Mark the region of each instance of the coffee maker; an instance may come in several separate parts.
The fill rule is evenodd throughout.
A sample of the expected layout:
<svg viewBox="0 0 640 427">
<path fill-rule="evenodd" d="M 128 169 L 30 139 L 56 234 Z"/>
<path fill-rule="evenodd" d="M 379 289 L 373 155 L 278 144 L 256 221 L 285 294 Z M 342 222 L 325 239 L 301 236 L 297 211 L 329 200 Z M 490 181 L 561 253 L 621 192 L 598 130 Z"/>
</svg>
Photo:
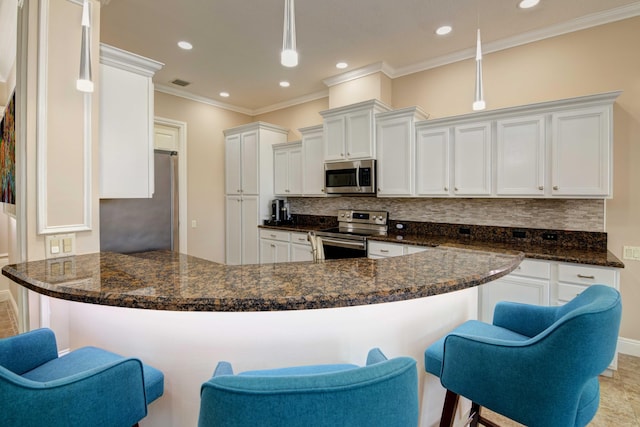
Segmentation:
<svg viewBox="0 0 640 427">
<path fill-rule="evenodd" d="M 284 199 L 274 199 L 271 203 L 271 223 L 277 224 L 287 220 L 288 214 Z"/>
</svg>

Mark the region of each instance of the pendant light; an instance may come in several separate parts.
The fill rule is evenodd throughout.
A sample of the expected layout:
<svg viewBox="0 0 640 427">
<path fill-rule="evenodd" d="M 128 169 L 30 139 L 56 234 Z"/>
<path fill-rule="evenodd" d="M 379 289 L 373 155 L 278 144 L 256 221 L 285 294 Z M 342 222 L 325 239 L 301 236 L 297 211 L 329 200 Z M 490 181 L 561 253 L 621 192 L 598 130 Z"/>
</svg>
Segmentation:
<svg viewBox="0 0 640 427">
<path fill-rule="evenodd" d="M 484 110 L 486 106 L 484 99 L 483 93 L 482 72 L 482 62 L 481 39 L 480 30 L 478 27 L 477 34 L 476 63 L 476 70 L 475 93 L 475 98 L 472 107 L 474 111 Z"/>
<path fill-rule="evenodd" d="M 284 17 L 283 44 L 281 55 L 281 64 L 286 67 L 294 67 L 298 65 L 298 54 L 296 50 L 295 16 L 294 9 L 294 0 L 285 0 Z"/>
<path fill-rule="evenodd" d="M 93 92 L 94 88 L 91 71 L 91 46 L 90 23 L 89 7 L 88 0 L 84 0 L 83 4 L 82 19 L 82 34 L 81 51 L 79 77 L 76 84 L 77 90 L 84 92 Z"/>
</svg>

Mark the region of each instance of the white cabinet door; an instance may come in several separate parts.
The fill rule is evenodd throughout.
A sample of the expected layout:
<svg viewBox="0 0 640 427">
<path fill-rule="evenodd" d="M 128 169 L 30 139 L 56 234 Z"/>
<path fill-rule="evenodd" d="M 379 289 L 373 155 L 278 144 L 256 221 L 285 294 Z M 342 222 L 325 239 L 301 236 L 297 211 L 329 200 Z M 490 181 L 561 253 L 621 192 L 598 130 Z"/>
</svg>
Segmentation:
<svg viewBox="0 0 640 427">
<path fill-rule="evenodd" d="M 310 245 L 303 244 L 299 244 L 291 243 L 290 262 L 313 261 L 313 256 L 312 251 Z"/>
<path fill-rule="evenodd" d="M 324 171 L 323 140 L 323 135 L 322 130 L 313 132 L 302 133 L 302 139 L 304 163 L 304 167 L 302 171 L 303 175 L 303 195 L 308 196 L 321 196 L 325 195 Z"/>
<path fill-rule="evenodd" d="M 260 264 L 288 262 L 289 260 L 289 243 L 267 239 L 260 239 Z"/>
<path fill-rule="evenodd" d="M 150 77 L 145 76 L 101 63 L 100 87 L 101 85 L 99 138 L 100 152 L 100 198 L 151 198 L 154 190 L 153 159 L 153 85 Z"/>
<path fill-rule="evenodd" d="M 291 196 L 303 194 L 303 188 L 302 184 L 303 178 L 303 161 L 302 144 L 290 148 L 288 158 L 288 190 L 287 195 Z"/>
<path fill-rule="evenodd" d="M 454 127 L 454 194 L 459 196 L 482 195 L 491 195 L 491 123 L 487 122 L 468 124 Z"/>
<path fill-rule="evenodd" d="M 552 196 L 609 196 L 611 192 L 611 106 L 603 106 L 553 113 L 552 119 Z"/>
<path fill-rule="evenodd" d="M 273 153 L 274 157 L 274 191 L 276 195 L 286 196 L 288 188 L 289 164 L 289 150 L 286 148 L 278 148 L 274 147 Z"/>
<path fill-rule="evenodd" d="M 259 193 L 259 181 L 258 177 L 259 173 L 259 158 L 258 135 L 258 131 L 252 131 L 241 134 L 241 148 L 242 152 L 241 157 L 241 167 L 242 185 L 241 189 L 243 194 L 256 195 Z"/>
<path fill-rule="evenodd" d="M 241 206 L 242 204 L 242 264 L 257 264 L 259 261 L 259 231 L 257 225 L 259 222 L 259 213 L 258 196 L 243 196 Z"/>
<path fill-rule="evenodd" d="M 242 200 L 241 196 L 226 196 L 226 210 L 225 214 L 226 230 L 226 234 L 225 238 L 226 242 L 226 252 L 225 256 L 227 265 L 238 265 L 242 264 Z"/>
<path fill-rule="evenodd" d="M 346 116 L 346 157 L 350 159 L 363 159 L 375 157 L 375 139 L 373 129 L 373 117 L 371 109 L 364 111 L 351 113 Z"/>
<path fill-rule="evenodd" d="M 242 186 L 241 177 L 241 138 L 239 134 L 227 136 L 225 139 L 225 194 L 240 194 Z"/>
<path fill-rule="evenodd" d="M 496 176 L 497 182 L 496 195 L 544 196 L 544 190 L 545 178 L 545 116 L 529 116 L 497 121 L 497 167 Z"/>
<path fill-rule="evenodd" d="M 488 323 L 492 323 L 494 309 L 496 304 L 501 301 L 507 301 L 545 306 L 549 306 L 549 294 L 550 284 L 549 280 L 520 277 L 511 274 L 499 279 L 485 284 L 480 287 L 480 295 L 481 307 L 480 320 Z"/>
<path fill-rule="evenodd" d="M 345 138 L 346 134 L 345 129 L 345 116 L 338 116 L 325 119 L 324 122 L 324 145 L 325 149 L 324 158 L 327 161 L 341 160 L 345 159 Z"/>
<path fill-rule="evenodd" d="M 411 118 L 398 117 L 376 121 L 376 131 L 378 166 L 377 174 L 378 184 L 378 197 L 403 196 L 409 196 L 413 194 L 413 177 L 414 173 L 413 164 L 413 123 Z"/>
<path fill-rule="evenodd" d="M 416 194 L 420 196 L 445 196 L 450 194 L 450 127 L 426 129 L 418 129 L 416 139 Z"/>
</svg>

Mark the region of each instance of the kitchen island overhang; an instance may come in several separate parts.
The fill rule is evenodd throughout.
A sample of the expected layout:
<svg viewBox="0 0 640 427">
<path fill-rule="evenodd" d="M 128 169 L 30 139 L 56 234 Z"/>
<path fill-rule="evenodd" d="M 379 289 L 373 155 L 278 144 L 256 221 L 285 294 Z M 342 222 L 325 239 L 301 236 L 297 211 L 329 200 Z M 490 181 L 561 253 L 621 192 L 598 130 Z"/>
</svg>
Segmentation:
<svg viewBox="0 0 640 427">
<path fill-rule="evenodd" d="M 520 264 L 524 254 L 515 252 L 490 252 L 452 248 L 430 248 L 425 252 L 380 260 L 360 259 L 326 261 L 322 264 L 295 263 L 243 266 L 226 266 L 193 257 L 165 252 L 124 255 L 110 253 L 92 254 L 6 266 L 2 273 L 29 289 L 39 301 L 39 326 L 50 326 L 59 338 L 59 350 L 72 349 L 90 345 L 105 348 L 121 355 L 140 358 L 165 373 L 165 395 L 152 404 L 141 426 L 167 427 L 197 425 L 201 384 L 210 378 L 218 360 L 229 360 L 238 371 L 328 363 L 364 364 L 367 350 L 378 346 L 388 357 L 409 356 L 417 360 L 421 408 L 420 426 L 432 425 L 439 419 L 445 392 L 437 378 L 424 373 L 424 350 L 444 334 L 465 321 L 478 316 L 478 286 L 507 274 Z"/>
<path fill-rule="evenodd" d="M 504 276 L 518 267 L 524 256 L 521 252 L 495 252 L 435 247 L 421 253 L 378 260 L 364 258 L 333 260 L 316 263 L 303 262 L 236 266 L 229 266 L 186 255 L 168 251 L 157 251 L 126 255 L 107 252 L 4 266 L 2 274 L 28 289 L 43 295 L 64 300 L 111 306 L 174 311 L 280 311 L 346 307 L 400 301 L 431 296 L 477 286 Z"/>
</svg>

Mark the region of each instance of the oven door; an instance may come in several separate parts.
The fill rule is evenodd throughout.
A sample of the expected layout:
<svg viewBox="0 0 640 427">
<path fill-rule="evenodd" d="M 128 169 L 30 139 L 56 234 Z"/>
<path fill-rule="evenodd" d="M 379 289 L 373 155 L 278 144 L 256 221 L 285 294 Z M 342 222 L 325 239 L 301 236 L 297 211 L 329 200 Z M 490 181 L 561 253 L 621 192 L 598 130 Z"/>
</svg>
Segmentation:
<svg viewBox="0 0 640 427">
<path fill-rule="evenodd" d="M 366 249 L 366 241 L 360 241 L 320 236 L 322 240 L 325 259 L 363 258 L 367 256 Z"/>
</svg>

